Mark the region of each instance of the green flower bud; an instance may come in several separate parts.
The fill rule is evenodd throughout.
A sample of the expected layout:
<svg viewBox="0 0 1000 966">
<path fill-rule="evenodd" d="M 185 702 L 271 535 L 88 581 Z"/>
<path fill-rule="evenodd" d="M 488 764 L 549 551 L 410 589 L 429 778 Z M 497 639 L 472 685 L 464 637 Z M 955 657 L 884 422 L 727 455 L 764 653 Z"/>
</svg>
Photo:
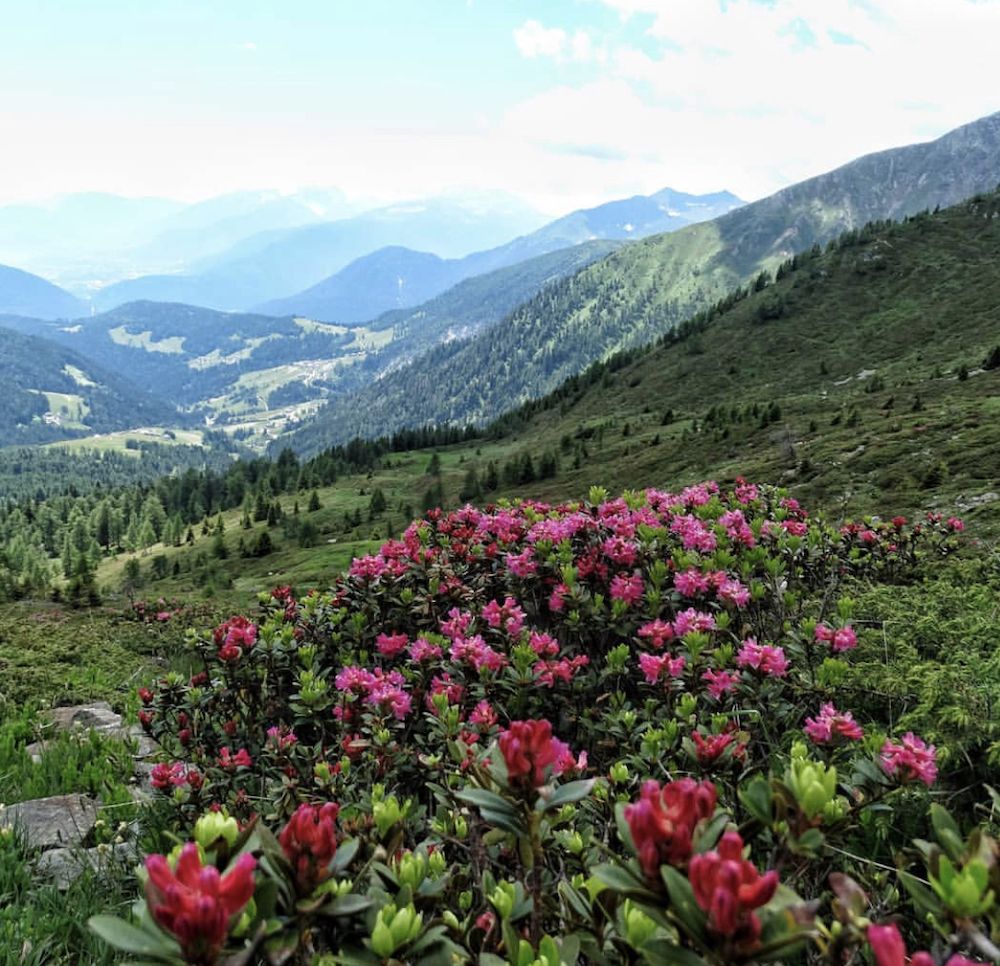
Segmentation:
<svg viewBox="0 0 1000 966">
<path fill-rule="evenodd" d="M 616 783 L 624 783 L 628 781 L 630 777 L 629 769 L 626 763 L 622 762 L 616 762 L 611 766 L 610 773 L 611 780 Z"/>
<path fill-rule="evenodd" d="M 226 842 L 227 847 L 232 848 L 239 835 L 239 828 L 237 820 L 229 815 L 225 811 L 204 813 L 197 821 L 194 828 L 194 839 L 204 849 L 208 849 L 221 839 Z"/>
<path fill-rule="evenodd" d="M 383 959 L 389 957 L 395 949 L 395 943 L 389 926 L 380 914 L 377 918 L 371 933 L 370 942 L 372 950 Z"/>
</svg>

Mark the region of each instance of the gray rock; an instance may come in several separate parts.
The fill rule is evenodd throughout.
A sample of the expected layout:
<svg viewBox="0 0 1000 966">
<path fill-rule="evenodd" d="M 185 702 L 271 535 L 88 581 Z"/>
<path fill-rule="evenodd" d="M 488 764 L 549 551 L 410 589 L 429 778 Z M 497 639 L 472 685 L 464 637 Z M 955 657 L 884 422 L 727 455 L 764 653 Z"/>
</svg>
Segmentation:
<svg viewBox="0 0 1000 966">
<path fill-rule="evenodd" d="M 50 716 L 54 726 L 59 730 L 71 730 L 78 728 L 85 730 L 92 729 L 103 734 L 112 734 L 117 737 L 120 733 L 124 733 L 122 717 L 111 709 L 107 702 L 94 702 L 90 704 L 55 708 L 51 710 Z"/>
<path fill-rule="evenodd" d="M 52 849 L 41 854 L 36 863 L 36 871 L 53 882 L 59 890 L 65 890 L 84 872 L 88 870 L 104 872 L 113 867 L 130 864 L 137 861 L 137 850 L 134 844 L 127 842 L 110 846 L 99 846 L 88 850 L 65 848 Z"/>
<path fill-rule="evenodd" d="M 82 844 L 96 823 L 99 803 L 91 797 L 79 794 L 71 794 L 21 802 L 8 806 L 0 812 L 0 827 L 22 827 L 29 847 L 41 849 Z"/>
</svg>

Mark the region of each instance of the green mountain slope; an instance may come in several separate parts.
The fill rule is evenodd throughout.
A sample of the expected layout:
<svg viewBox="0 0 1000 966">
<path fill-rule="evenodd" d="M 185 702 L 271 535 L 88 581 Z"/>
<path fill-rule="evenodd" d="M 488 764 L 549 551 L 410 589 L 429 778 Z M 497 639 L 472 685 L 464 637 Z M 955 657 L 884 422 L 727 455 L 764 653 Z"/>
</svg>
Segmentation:
<svg viewBox="0 0 1000 966">
<path fill-rule="evenodd" d="M 556 392 L 501 418 L 489 431 L 507 461 L 516 453 L 559 453 L 558 481 L 533 487 L 545 497 L 580 491 L 595 482 L 615 486 L 678 485 L 708 476 L 746 476 L 788 485 L 818 505 L 858 512 L 902 510 L 955 505 L 1000 526 L 1000 405 L 1000 329 L 997 324 L 1000 282 L 994 268 L 1000 255 L 1000 193 L 992 193 L 942 212 L 845 236 L 830 252 L 799 257 L 778 272 L 782 277 L 758 292 L 744 291 L 728 308 L 702 314 L 651 348 L 626 351 L 564 383 Z"/>
<path fill-rule="evenodd" d="M 41 335 L 81 353 L 98 364 L 122 373 L 183 405 L 218 419 L 222 423 L 259 418 L 271 433 L 285 418 L 294 419 L 302 406 L 365 386 L 383 371 L 445 339 L 471 335 L 491 325 L 546 284 L 571 273 L 613 251 L 622 243 L 597 241 L 541 256 L 468 280 L 415 308 L 386 313 L 366 325 L 339 326 L 300 319 L 245 313 L 227 313 L 179 303 L 135 302 L 68 325 L 10 316 L 0 323 L 31 335 Z"/>
<path fill-rule="evenodd" d="M 0 446 L 56 441 L 89 434 L 141 426 L 178 423 L 178 412 L 167 403 L 150 395 L 121 377 L 48 340 L 0 328 L 0 383 L 4 391 L 0 395 Z"/>
<path fill-rule="evenodd" d="M 396 246 L 373 251 L 303 292 L 257 306 L 255 310 L 274 315 L 298 314 L 326 321 L 348 324 L 368 320 L 385 311 L 407 308 L 432 297 L 467 278 L 487 273 L 549 253 L 598 240 L 631 241 L 708 220 L 739 207 L 744 202 L 728 192 L 697 196 L 667 189 L 650 196 L 637 196 L 570 213 L 501 246 L 452 260 Z"/>
<path fill-rule="evenodd" d="M 874 154 L 711 221 L 635 243 L 554 286 L 514 312 L 509 319 L 473 340 L 443 346 L 355 397 L 333 405 L 291 439 L 295 449 L 308 453 L 357 435 L 370 436 L 431 422 L 487 420 L 526 400 L 546 393 L 593 361 L 625 347 L 642 345 L 781 260 L 874 219 L 896 217 L 939 204 L 953 204 L 981 190 L 992 190 L 1000 180 L 1000 114 L 995 114 L 945 135 L 936 141 Z"/>
</svg>

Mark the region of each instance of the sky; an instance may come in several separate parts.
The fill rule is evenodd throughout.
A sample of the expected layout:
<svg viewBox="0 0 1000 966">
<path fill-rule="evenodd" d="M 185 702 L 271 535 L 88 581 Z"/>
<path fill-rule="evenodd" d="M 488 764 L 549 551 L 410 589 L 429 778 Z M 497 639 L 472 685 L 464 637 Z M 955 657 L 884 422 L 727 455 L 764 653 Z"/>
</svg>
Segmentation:
<svg viewBox="0 0 1000 966">
<path fill-rule="evenodd" d="M 871 151 L 928 139 L 1000 109 L 1000 0 L 161 0 L 0 0 L 0 204 L 87 190 L 196 200 L 239 189 L 337 187 L 352 198 L 382 202 L 452 192 L 511 192 L 547 214 L 666 187 L 695 192 L 729 189 L 749 201 Z"/>
</svg>

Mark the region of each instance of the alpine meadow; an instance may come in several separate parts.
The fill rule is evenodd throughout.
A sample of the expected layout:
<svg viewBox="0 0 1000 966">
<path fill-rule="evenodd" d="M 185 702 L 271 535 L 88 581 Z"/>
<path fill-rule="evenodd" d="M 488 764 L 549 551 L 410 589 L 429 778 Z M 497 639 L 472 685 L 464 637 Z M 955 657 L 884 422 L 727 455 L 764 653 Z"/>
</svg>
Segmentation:
<svg viewBox="0 0 1000 966">
<path fill-rule="evenodd" d="M 57 1 L 5 9 L 0 186 L 0 966 L 560 966 L 782 964 L 957 966 L 1000 962 L 1000 110 L 991 87 L 1000 22 L 998 0 L 507 0 L 274 4 Z"/>
</svg>

